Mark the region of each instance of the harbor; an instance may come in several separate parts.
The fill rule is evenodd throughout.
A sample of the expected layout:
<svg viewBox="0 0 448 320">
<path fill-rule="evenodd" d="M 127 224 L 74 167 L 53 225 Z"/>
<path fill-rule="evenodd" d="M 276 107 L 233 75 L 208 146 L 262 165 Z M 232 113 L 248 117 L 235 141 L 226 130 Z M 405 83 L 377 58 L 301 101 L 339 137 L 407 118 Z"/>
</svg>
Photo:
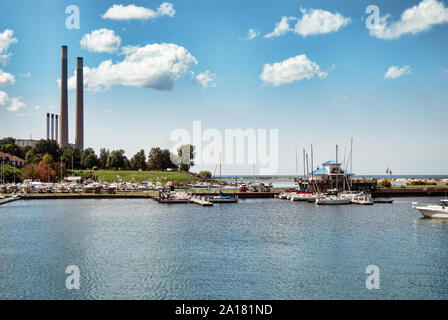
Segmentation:
<svg viewBox="0 0 448 320">
<path fill-rule="evenodd" d="M 0 258 L 3 268 L 0 284 L 0 299 L 55 299 L 262 299 L 391 299 L 398 295 L 403 299 L 448 299 L 447 264 L 448 226 L 445 220 L 424 218 L 412 206 L 413 201 L 423 205 L 435 200 L 424 197 L 393 198 L 393 204 L 366 206 L 318 206 L 310 203 L 285 201 L 273 198 L 240 200 L 235 204 L 217 204 L 212 207 L 205 207 L 195 204 L 164 205 L 148 199 L 64 199 L 31 201 L 19 200 L 0 206 L 1 226 Z M 370 264 L 378 265 L 383 272 L 381 290 L 365 290 L 365 267 Z M 65 267 L 72 264 L 79 266 L 83 279 L 81 290 L 65 290 Z M 41 286 L 34 285 L 37 280 Z"/>
</svg>

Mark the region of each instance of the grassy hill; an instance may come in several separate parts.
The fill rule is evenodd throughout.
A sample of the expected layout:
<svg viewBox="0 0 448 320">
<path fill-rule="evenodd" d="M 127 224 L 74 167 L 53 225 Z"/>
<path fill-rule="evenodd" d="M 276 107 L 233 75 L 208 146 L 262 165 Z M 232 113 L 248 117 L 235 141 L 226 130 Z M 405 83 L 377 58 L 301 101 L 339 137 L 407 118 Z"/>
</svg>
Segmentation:
<svg viewBox="0 0 448 320">
<path fill-rule="evenodd" d="M 100 182 L 118 182 L 117 175 L 119 175 L 123 182 L 129 182 L 133 177 L 137 183 L 145 180 L 150 181 L 156 182 L 158 177 L 160 182 L 176 181 L 180 183 L 190 182 L 197 180 L 195 176 L 182 172 L 149 171 L 126 171 L 104 170 L 98 170 L 94 172 Z M 74 175 L 83 176 L 89 175 L 90 170 L 74 170 Z"/>
</svg>

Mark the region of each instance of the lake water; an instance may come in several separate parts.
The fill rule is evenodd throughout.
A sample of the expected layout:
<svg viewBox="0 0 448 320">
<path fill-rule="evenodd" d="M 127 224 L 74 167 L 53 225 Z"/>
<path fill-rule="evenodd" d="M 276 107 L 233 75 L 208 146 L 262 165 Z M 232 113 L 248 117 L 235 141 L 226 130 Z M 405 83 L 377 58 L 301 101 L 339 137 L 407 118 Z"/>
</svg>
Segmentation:
<svg viewBox="0 0 448 320">
<path fill-rule="evenodd" d="M 240 200 L 239 204 L 223 204 L 208 208 L 191 204 L 162 205 L 150 200 L 107 199 L 101 200 L 50 200 L 18 201 L 0 206 L 0 299 L 387 299 L 448 299 L 448 221 L 421 219 L 417 210 L 411 208 L 412 201 L 429 202 L 438 200 L 426 198 L 399 198 L 392 204 L 377 204 L 373 206 L 361 206 L 319 207 L 313 204 L 267 199 Z M 79 291 L 65 289 L 65 268 L 70 265 L 79 266 L 81 279 Z M 365 269 L 368 265 L 377 265 L 380 270 L 380 290 L 367 290 Z"/>
</svg>

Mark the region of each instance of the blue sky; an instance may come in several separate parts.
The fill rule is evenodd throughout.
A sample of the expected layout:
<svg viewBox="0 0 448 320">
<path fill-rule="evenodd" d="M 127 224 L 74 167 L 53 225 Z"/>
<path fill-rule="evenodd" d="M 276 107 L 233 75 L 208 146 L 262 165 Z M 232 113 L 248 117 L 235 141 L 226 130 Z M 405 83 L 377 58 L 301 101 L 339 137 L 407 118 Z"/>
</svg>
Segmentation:
<svg viewBox="0 0 448 320">
<path fill-rule="evenodd" d="M 85 146 L 91 146 L 97 151 L 103 146 L 113 149 L 123 148 L 129 158 L 142 147 L 147 151 L 153 146 L 170 147 L 169 137 L 172 130 L 179 128 L 191 129 L 193 120 L 201 120 L 204 129 L 249 128 L 279 129 L 279 174 L 295 173 L 294 149 L 314 146 L 316 163 L 334 158 L 334 146 L 339 143 L 342 156 L 349 146 L 350 138 L 354 138 L 354 171 L 359 174 L 383 174 L 388 165 L 395 174 L 448 174 L 447 122 L 448 80 L 448 11 L 431 9 L 422 5 L 422 1 L 296 1 L 207 1 L 195 0 L 169 1 L 176 13 L 160 15 L 156 18 L 119 20 L 102 17 L 114 4 L 133 5 L 157 11 L 163 1 L 86 1 L 20 0 L 0 2 L 0 34 L 6 30 L 12 30 L 17 41 L 8 46 L 9 58 L 0 67 L 3 72 L 14 76 L 15 81 L 0 86 L 0 92 L 8 94 L 9 102 L 18 97 L 25 106 L 15 111 L 8 110 L 8 101 L 0 109 L 0 136 L 40 139 L 45 137 L 45 116 L 47 112 L 59 113 L 60 45 L 68 45 L 69 76 L 74 74 L 77 55 L 84 57 L 84 65 L 94 69 L 106 59 L 117 65 L 128 57 L 121 51 L 128 46 L 144 47 L 148 45 L 167 43 L 186 49 L 198 63 L 181 62 L 185 70 L 177 75 L 171 90 L 154 89 L 154 84 L 161 80 L 148 75 L 143 86 L 129 80 L 130 74 L 113 81 L 109 79 L 98 80 L 99 72 L 91 75 L 102 84 L 101 91 L 85 91 Z M 82 48 L 80 42 L 85 35 L 104 28 L 112 32 L 122 40 L 115 52 L 94 52 L 86 47 Z M 286 65 L 273 71 L 276 80 L 264 81 L 260 78 L 265 64 L 273 65 L 301 55 L 306 55 L 305 65 L 313 64 L 319 69 L 306 72 L 308 79 L 295 68 L 296 81 L 289 79 Z M 335 26 L 306 35 L 294 32 L 295 24 L 307 14 L 312 18 L 313 9 L 321 9 Z M 382 18 L 388 15 L 383 33 L 373 34 L 365 27 L 366 7 L 371 4 L 378 6 Z M 68 5 L 77 5 L 80 10 L 80 30 L 70 30 L 65 27 L 67 16 L 65 10 Z M 283 16 L 296 18 L 289 21 L 291 31 L 276 37 L 266 38 Z M 69 138 L 74 141 L 74 117 L 75 97 L 72 89 L 69 93 Z M 253 172 L 250 166 L 223 166 L 223 174 L 240 174 Z M 207 87 L 202 87 L 194 77 L 208 71 L 213 75 Z M 384 78 L 391 66 L 408 71 L 394 78 Z M 430 5 L 448 8 L 446 0 L 423 0 Z M 400 22 L 402 12 L 407 11 L 416 15 L 415 20 Z M 257 34 L 252 40 L 246 40 L 250 28 Z M 213 169 L 214 166 L 201 166 L 196 169 Z M 304 29 L 308 31 L 311 25 L 304 23 Z"/>
</svg>

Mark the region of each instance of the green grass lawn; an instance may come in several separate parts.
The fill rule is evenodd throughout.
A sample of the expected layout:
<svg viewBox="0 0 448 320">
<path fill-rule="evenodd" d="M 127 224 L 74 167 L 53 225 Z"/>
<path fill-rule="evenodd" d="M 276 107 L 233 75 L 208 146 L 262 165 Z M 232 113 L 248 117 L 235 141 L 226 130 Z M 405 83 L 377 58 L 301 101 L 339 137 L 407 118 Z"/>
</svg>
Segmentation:
<svg viewBox="0 0 448 320">
<path fill-rule="evenodd" d="M 126 171 L 104 170 L 96 170 L 95 173 L 99 181 L 104 182 L 118 182 L 117 175 L 119 175 L 123 182 L 129 182 L 133 177 L 137 183 L 146 180 L 156 182 L 158 177 L 160 182 L 176 181 L 180 183 L 184 183 L 189 182 L 197 180 L 193 175 L 182 172 L 175 172 L 153 171 Z M 76 175 L 88 174 L 91 170 L 74 170 Z"/>
</svg>

